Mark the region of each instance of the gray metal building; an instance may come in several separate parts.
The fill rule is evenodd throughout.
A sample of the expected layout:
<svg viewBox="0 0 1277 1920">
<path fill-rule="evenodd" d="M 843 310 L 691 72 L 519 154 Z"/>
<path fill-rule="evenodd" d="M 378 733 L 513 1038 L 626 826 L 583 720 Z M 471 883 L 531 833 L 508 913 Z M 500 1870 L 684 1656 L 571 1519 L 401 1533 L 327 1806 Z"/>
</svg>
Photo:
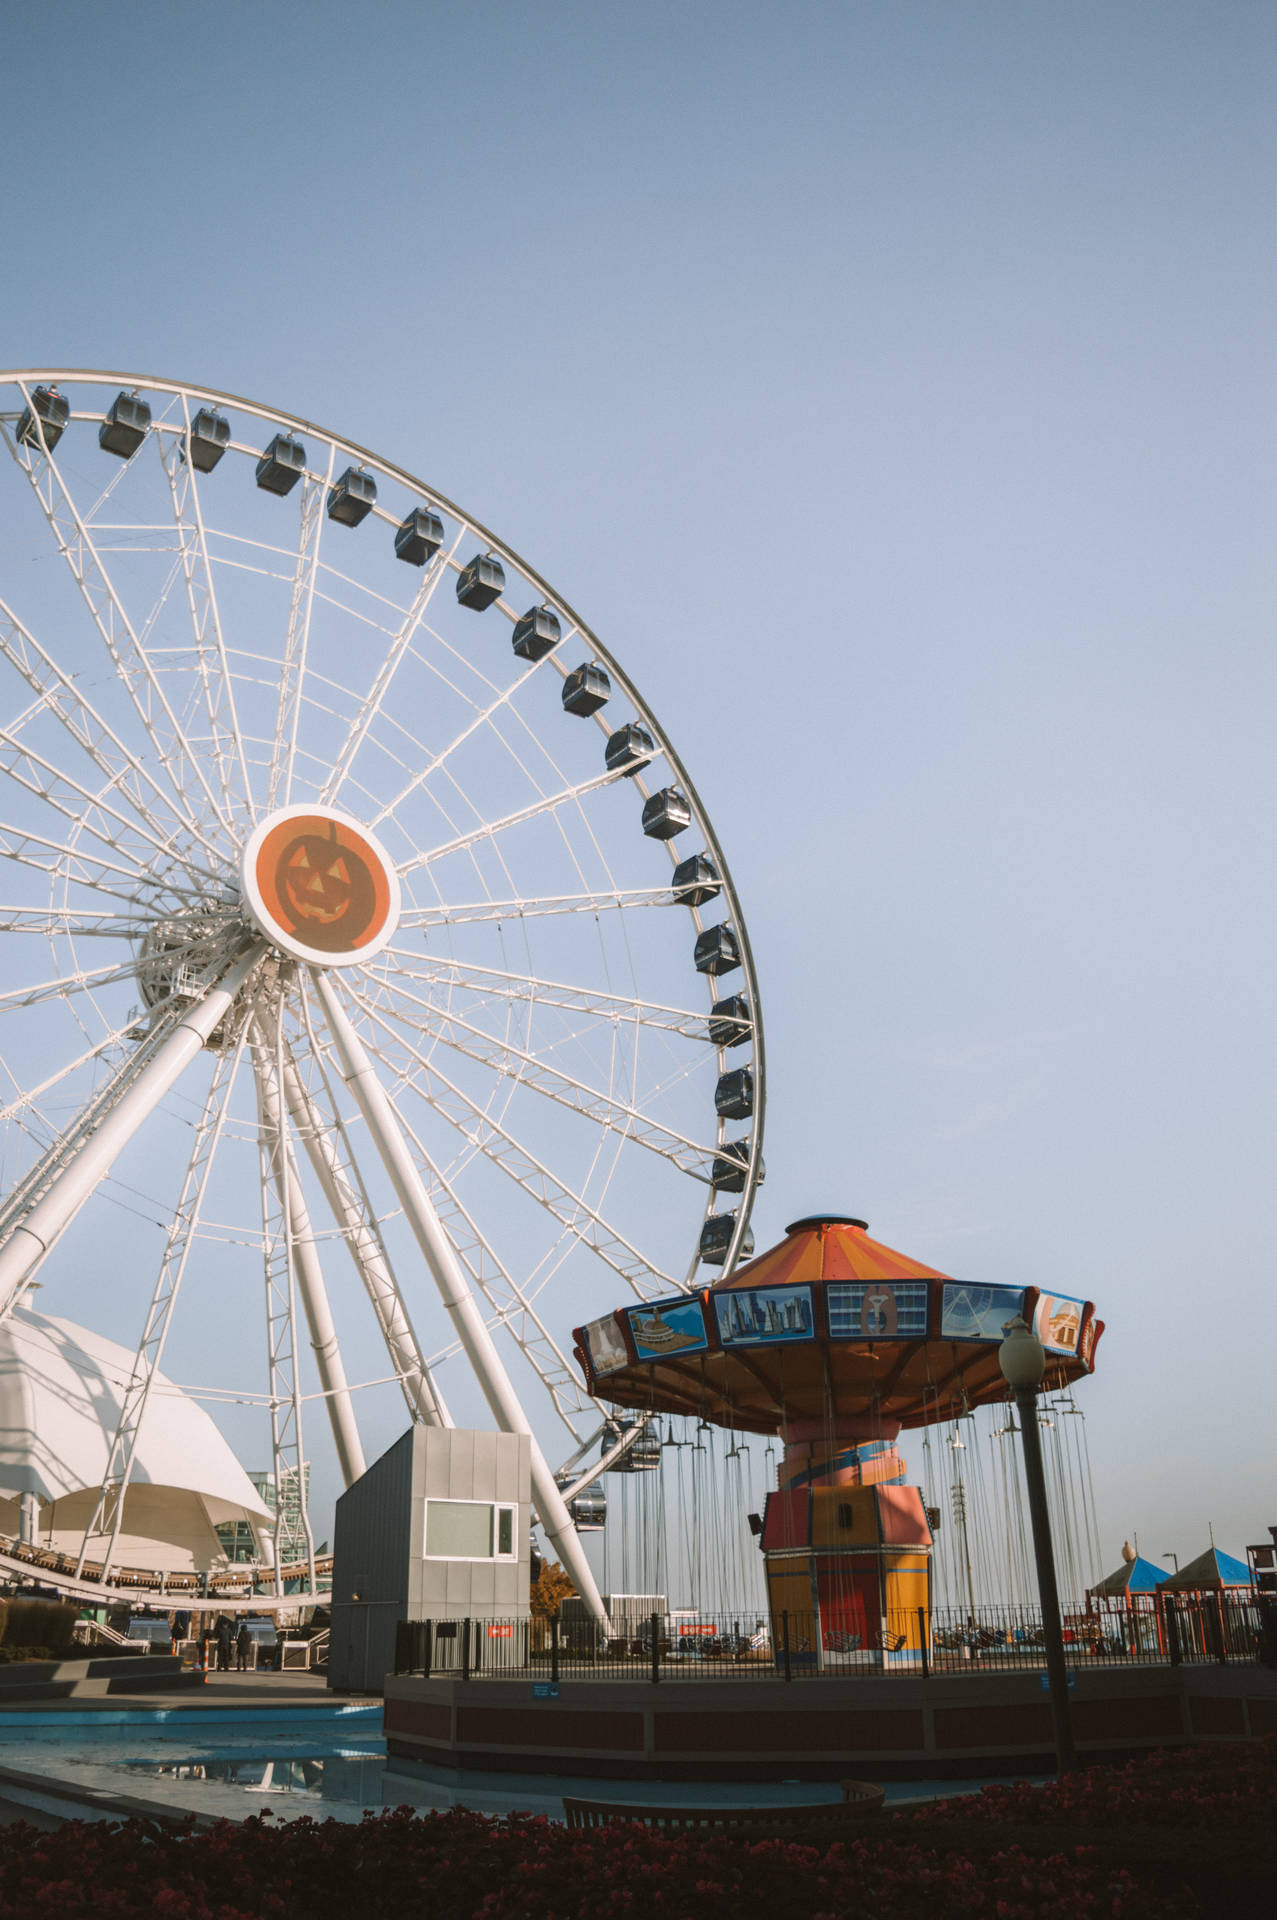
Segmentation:
<svg viewBox="0 0 1277 1920">
<path fill-rule="evenodd" d="M 527 1620 L 529 1613 L 530 1551 L 530 1442 L 527 1435 L 413 1426 L 338 1499 L 335 1518 L 332 1617 L 328 1682 L 331 1688 L 380 1693 L 385 1675 L 393 1669 L 396 1625 L 401 1620 Z"/>
</svg>

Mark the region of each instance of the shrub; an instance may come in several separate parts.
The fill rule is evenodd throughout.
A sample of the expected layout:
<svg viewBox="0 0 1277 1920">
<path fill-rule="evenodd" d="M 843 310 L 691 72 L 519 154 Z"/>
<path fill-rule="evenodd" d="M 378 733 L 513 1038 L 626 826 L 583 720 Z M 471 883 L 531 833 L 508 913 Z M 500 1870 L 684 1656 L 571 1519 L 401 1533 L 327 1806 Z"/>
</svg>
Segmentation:
<svg viewBox="0 0 1277 1920">
<path fill-rule="evenodd" d="M 61 1920 L 101 1920 L 102 1916 L 170 1914 L 189 1920 L 240 1920 L 267 1914 L 282 1920 L 411 1920 L 650 1920 L 833 1920 L 870 1915 L 875 1920 L 1079 1920 L 1118 1914 L 1125 1920 L 1183 1920 L 1199 1911 L 1190 1900 L 1140 1888 L 1128 1875 L 1090 1865 L 1076 1849 L 1034 1860 L 1011 1848 L 976 1869 L 963 1860 L 927 1853 L 906 1839 L 812 1846 L 780 1840 L 679 1836 L 625 1826 L 576 1833 L 541 1818 L 490 1819 L 460 1810 L 421 1818 L 404 1808 L 354 1826 L 304 1819 L 273 1827 L 260 1815 L 238 1827 L 223 1823 L 207 1833 L 173 1832 L 137 1820 L 114 1830 L 79 1824 L 50 1837 L 13 1827 L 0 1836 L 0 1913 L 56 1912 Z"/>
<path fill-rule="evenodd" d="M 421 1817 L 406 1807 L 352 1824 L 303 1818 L 280 1827 L 263 1815 L 207 1831 L 137 1819 L 119 1826 L 72 1823 L 50 1836 L 19 1826 L 0 1828 L 0 1916 L 56 1914 L 63 1920 L 162 1915 L 197 1920 L 535 1920 L 1101 1920 L 1181 1920 L 1218 1913 L 1238 1897 L 1265 1911 L 1276 1865 L 1277 1768 L 1273 1745 L 1155 1756 L 1126 1768 L 1094 1769 L 1047 1787 L 1006 1787 L 914 1814 L 888 1815 L 844 1841 L 749 1838 L 743 1834 L 669 1835 L 632 1824 L 578 1832 L 530 1815 L 495 1820 L 461 1810 Z M 1215 1872 L 1194 1885 L 1154 1849 L 1134 1864 L 1139 1842 L 1177 1831 L 1195 1833 Z M 1236 1878 L 1239 1837 L 1257 1835 L 1255 1879 Z"/>
<path fill-rule="evenodd" d="M 60 1657 L 61 1651 L 73 1645 L 73 1629 L 79 1612 L 74 1604 L 54 1600 L 25 1598 L 18 1596 L 3 1602 L 3 1616 L 0 1620 L 0 1647 L 7 1644 L 28 1647 L 46 1647 L 53 1650 L 53 1657 Z"/>
</svg>

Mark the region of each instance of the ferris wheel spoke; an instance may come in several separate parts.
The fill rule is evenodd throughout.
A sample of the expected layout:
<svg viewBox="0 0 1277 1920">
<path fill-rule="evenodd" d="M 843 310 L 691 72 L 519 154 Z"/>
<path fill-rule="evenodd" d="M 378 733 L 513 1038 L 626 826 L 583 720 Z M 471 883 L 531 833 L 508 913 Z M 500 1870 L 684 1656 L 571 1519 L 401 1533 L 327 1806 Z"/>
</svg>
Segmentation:
<svg viewBox="0 0 1277 1920">
<path fill-rule="evenodd" d="M 331 804 L 348 777 L 352 766 L 373 722 L 382 710 L 392 683 L 411 645 L 438 587 L 449 571 L 449 563 L 466 532 L 461 526 L 447 555 L 441 548 L 425 569 L 412 602 L 393 639 L 373 684 L 351 724 L 320 797 L 323 803 Z M 384 811 L 371 822 L 374 827 L 385 815 Z"/>
<path fill-rule="evenodd" d="M 603 1409 L 585 1393 L 576 1370 L 571 1366 L 524 1292 L 519 1288 L 417 1134 L 400 1113 L 399 1119 L 405 1134 L 426 1171 L 433 1202 L 456 1253 L 495 1316 L 491 1323 L 507 1331 L 541 1380 L 558 1415 L 576 1440 L 581 1438 L 573 1419 L 588 1410 L 601 1414 Z"/>
<path fill-rule="evenodd" d="M 104 1584 L 110 1577 L 123 1520 L 124 1506 L 155 1375 L 159 1370 L 173 1314 L 199 1224 L 217 1149 L 222 1137 L 231 1093 L 243 1057 L 244 1039 L 242 1032 L 235 1046 L 218 1057 L 207 1096 L 197 1122 L 178 1203 L 169 1228 L 137 1356 L 121 1402 L 120 1412 L 95 1507 L 83 1534 L 75 1572 L 81 1576 L 93 1537 L 107 1535 L 99 1577 Z"/>
<path fill-rule="evenodd" d="M 95 1095 L 22 1183 L 8 1194 L 0 1221 L 0 1319 L 6 1316 L 36 1270 L 110 1168 L 116 1156 L 157 1105 L 234 1005 L 235 998 L 259 959 L 265 943 L 257 942 L 229 964 L 222 958 L 206 972 L 203 988 L 194 1004 L 184 1005 L 123 1063 L 106 1087 Z"/>
<path fill-rule="evenodd" d="M 195 465 L 184 456 L 192 425 L 189 399 L 183 397 L 184 432 L 160 441 L 162 462 L 169 485 L 199 677 L 225 813 L 234 819 L 236 780 L 250 819 L 255 818 L 255 807 L 222 623 Z"/>
<path fill-rule="evenodd" d="M 0 1109 L 0 1124 L 38 1110 L 40 1102 L 55 1088 L 74 1074 L 96 1066 L 134 1037 L 138 1017 L 133 1013 L 126 1023 L 113 1028 L 94 1044 L 77 1055 L 33 1088 L 21 1091 Z M 179 1003 L 173 1002 L 153 1010 L 152 1034 L 160 1026 L 166 1030 L 177 1021 Z M 0 1231 L 10 1214 L 11 1191 L 0 1210 Z"/>
<path fill-rule="evenodd" d="M 484 809 L 465 789 L 454 772 L 445 768 L 443 777 L 448 796 L 435 792 L 429 796 L 430 803 L 437 811 L 441 825 L 436 825 L 435 832 L 448 830 L 451 835 L 443 851 L 455 852 L 485 839 L 489 831 L 485 825 L 477 833 L 463 824 L 465 819 L 483 819 Z M 497 739 L 513 760 L 519 775 L 538 797 L 517 818 L 531 818 L 537 812 L 543 812 L 561 839 L 565 853 L 583 888 L 587 884 L 577 851 L 565 825 L 563 814 L 554 797 L 545 793 L 539 781 L 498 733 Z M 508 851 L 497 838 L 490 842 L 493 859 L 511 888 L 517 884 L 508 864 Z M 410 843 L 419 847 L 426 841 L 428 850 L 401 870 L 405 875 L 433 856 L 428 849 L 429 834 L 419 830 L 409 835 Z M 560 779 L 566 777 L 552 761 L 555 776 Z M 461 810 L 461 818 L 452 817 L 458 802 Z M 605 780 L 616 777 L 615 771 L 604 775 Z M 478 862 L 474 860 L 476 875 L 480 873 Z M 501 825 L 514 825 L 512 818 Z"/>
<path fill-rule="evenodd" d="M 336 448 L 330 450 L 325 478 L 308 472 L 303 480 L 298 545 L 280 673 L 278 710 L 268 779 L 266 811 L 290 800 L 297 749 L 299 724 L 323 524 L 322 506 L 331 480 Z"/>
<path fill-rule="evenodd" d="M 645 1116 L 639 1109 L 609 1093 L 581 1081 L 513 1043 L 499 1041 L 460 1016 L 440 1009 L 401 986 L 395 989 L 396 1019 L 417 1027 L 448 1048 L 495 1070 L 498 1074 L 532 1090 L 661 1156 L 687 1175 L 708 1182 L 715 1151 L 714 1145 L 703 1145 Z M 400 1010 L 405 1004 L 427 1016 L 423 1021 Z"/>
<path fill-rule="evenodd" d="M 314 1589 L 314 1543 L 309 1521 L 304 1461 L 303 1404 L 297 1320 L 296 1236 L 291 1207 L 292 1192 L 283 1163 L 283 1133 L 271 1130 L 262 1093 L 265 1077 L 277 1073 L 277 1065 L 256 1024 L 250 1040 L 259 1105 L 259 1149 L 263 1261 L 265 1285 L 269 1405 L 275 1490 L 274 1577 L 276 1594 L 282 1594 L 285 1563 L 296 1563 L 298 1545 L 303 1549 L 310 1589 Z M 297 1490 L 297 1517 L 294 1521 L 286 1490 L 290 1477 Z"/>
<path fill-rule="evenodd" d="M 361 1173 L 311 1019 L 309 1006 L 303 992 L 297 997 L 310 1055 L 319 1084 L 307 1084 L 295 1052 L 286 1045 L 283 1066 L 283 1088 L 289 1113 L 366 1292 L 412 1417 L 432 1426 L 447 1427 L 453 1423 L 418 1338 Z"/>
<path fill-rule="evenodd" d="M 667 907 L 677 903 L 677 897 L 670 887 L 635 889 L 610 888 L 581 894 L 533 896 L 527 899 L 487 900 L 464 903 L 406 908 L 400 914 L 400 926 L 422 929 L 438 926 L 584 914 L 591 916 L 604 911 L 624 911 L 646 907 Z"/>
<path fill-rule="evenodd" d="M 490 840 L 516 826 L 545 815 L 554 816 L 561 808 L 578 803 L 589 794 L 616 783 L 624 776 L 618 771 L 608 771 L 542 798 L 496 821 L 485 822 L 432 849 L 420 853 L 402 864 L 399 869 L 402 878 L 447 856 L 467 849 L 483 840 Z"/>
<path fill-rule="evenodd" d="M 50 938 L 61 937 L 74 938 L 97 937 L 137 940 L 153 925 L 153 916 L 120 914 L 106 910 L 80 910 L 56 908 L 30 908 L 0 903 L 0 933 L 27 934 Z"/>
<path fill-rule="evenodd" d="M 366 1464 L 325 1281 L 318 1243 L 314 1234 L 288 1127 L 283 1092 L 285 1061 L 282 1036 L 274 1009 L 263 1001 L 258 1004 L 252 1023 L 255 1075 L 265 1153 L 272 1170 L 281 1216 L 287 1220 L 290 1247 L 312 1349 L 343 1480 L 347 1487 L 364 1474 Z"/>
<path fill-rule="evenodd" d="M 508 685 L 485 706 L 475 711 L 464 727 L 442 748 L 429 757 L 425 765 L 419 768 L 394 798 L 379 809 L 369 822 L 374 828 L 393 815 L 423 787 L 426 781 L 446 765 L 454 754 L 494 719 L 527 684 L 531 673 L 525 673 Z"/>
<path fill-rule="evenodd" d="M 568 832 L 563 811 L 556 810 L 552 817 L 566 853 L 583 887 L 587 884 L 579 852 Z M 503 733 L 497 734 L 521 775 L 540 793 L 541 784 L 525 758 L 526 746 L 522 751 Z M 608 862 L 593 823 L 585 809 L 581 807 L 579 824 L 584 833 L 590 849 L 604 869 L 608 871 Z M 547 752 L 545 744 L 530 727 L 525 717 L 516 710 L 510 709 L 512 718 L 538 753 L 550 759 L 557 777 L 564 778 L 562 770 Z M 644 775 L 640 772 L 632 778 L 633 787 L 646 799 Z M 560 673 L 565 671 L 557 654 L 549 656 Z M 614 776 L 627 777 L 620 767 L 610 770 Z"/>
<path fill-rule="evenodd" d="M 115 791 L 125 797 L 141 818 L 153 824 L 157 805 L 211 854 L 215 849 L 179 794 L 170 792 L 157 781 L 46 652 L 10 608 L 0 600 L 0 652 L 41 701 L 44 710 L 55 717 Z"/>
<path fill-rule="evenodd" d="M 385 951 L 396 960 L 396 975 L 423 985 L 462 989 L 483 997 L 583 1013 L 603 1020 L 667 1031 L 700 1041 L 708 1041 L 708 1014 L 671 1007 L 632 996 L 619 995 L 449 958 L 423 967 L 418 957 L 409 965 L 409 950 L 390 945 Z M 370 976 L 381 979 L 371 966 Z"/>
<path fill-rule="evenodd" d="M 71 822 L 79 831 L 120 852 L 131 852 L 140 866 L 149 856 L 131 843 L 139 841 L 167 860 L 178 856 L 172 843 L 161 840 L 150 828 L 122 813 L 99 793 L 91 791 L 24 742 L 6 727 L 0 727 L 0 775 L 5 775 Z M 220 884 L 220 876 L 188 855 L 183 862 L 185 870 Z M 24 714 L 23 724 L 32 717 Z"/>
<path fill-rule="evenodd" d="M 176 793 L 188 807 L 187 781 L 201 789 L 213 815 L 225 830 L 229 826 L 201 762 L 174 713 L 155 666 L 143 644 L 51 454 L 19 446 L 10 439 L 10 452 L 24 471 L 56 542 L 57 548 L 81 594 L 141 724 Z"/>
<path fill-rule="evenodd" d="M 553 804 L 552 796 L 546 795 L 540 778 L 514 743 L 494 725 L 493 732 L 521 777 L 538 796 L 538 803 L 550 801 L 548 818 L 559 838 L 564 852 L 583 889 L 588 885 L 579 850 L 568 830 L 568 822 L 562 807 Z M 591 848 L 606 872 L 608 864 L 586 811 L 578 805 L 579 824 Z M 562 769 L 546 751 L 545 743 L 537 738 L 519 714 L 511 710 L 532 743 L 549 762 L 555 777 L 561 781 L 566 777 Z M 469 811 L 480 816 L 483 811 L 462 788 L 455 776 L 450 773 L 446 776 Z M 507 878 L 514 884 L 504 853 L 494 841 L 494 851 Z M 604 783 L 625 775 L 617 768 L 605 771 Z"/>
<path fill-rule="evenodd" d="M 107 1030 L 102 1037 L 33 1089 L 22 1091 L 0 1111 L 0 1122 L 35 1108 L 53 1087 L 87 1066 L 98 1064 L 129 1043 L 136 1043 L 112 1069 L 106 1083 L 94 1089 L 77 1119 L 53 1142 L 49 1152 L 65 1156 L 83 1136 L 97 1131 L 105 1116 L 183 1022 L 193 1002 L 208 994 L 228 967 L 237 944 L 242 945 L 237 929 L 235 935 L 201 967 L 188 969 L 180 984 L 174 979 L 167 990 L 149 1003 L 143 1016 L 134 1007 L 123 1022 Z M 32 1180 L 42 1189 L 55 1170 L 51 1162 L 48 1169 L 34 1168 L 24 1181 L 11 1186 L 0 1206 L 0 1236 L 33 1200 Z"/>
<path fill-rule="evenodd" d="M 125 900 L 137 906 L 152 905 L 167 893 L 191 902 L 207 898 L 200 889 L 184 887 L 174 880 L 148 880 L 140 868 L 126 866 L 101 856 L 86 854 L 62 842 L 0 820 L 0 858 L 8 858 L 26 867 L 41 870 L 60 880 L 88 886 L 98 893 Z"/>
<path fill-rule="evenodd" d="M 90 991 L 112 983 L 136 978 L 136 961 L 131 958 L 120 963 L 110 964 L 0 992 L 0 1009 L 11 1010 L 19 1007 L 36 1005 L 52 999 L 63 999 L 72 993 Z M 180 964 L 182 960 L 203 949 L 203 939 L 165 952 L 165 964 Z"/>
<path fill-rule="evenodd" d="M 588 1201 L 555 1175 L 534 1154 L 405 1039 L 401 1032 L 370 1006 L 362 1010 L 412 1062 L 405 1076 L 421 1098 L 514 1182 L 586 1244 L 644 1300 L 682 1287 L 613 1228 Z"/>
</svg>

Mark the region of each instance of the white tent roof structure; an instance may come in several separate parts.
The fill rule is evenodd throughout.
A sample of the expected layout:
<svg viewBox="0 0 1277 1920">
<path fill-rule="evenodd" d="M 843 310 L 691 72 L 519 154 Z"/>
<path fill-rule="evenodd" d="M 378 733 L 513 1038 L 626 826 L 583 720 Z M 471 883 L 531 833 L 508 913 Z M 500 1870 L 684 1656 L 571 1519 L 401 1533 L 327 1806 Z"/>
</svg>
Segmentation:
<svg viewBox="0 0 1277 1920">
<path fill-rule="evenodd" d="M 0 1324 L 0 1504 L 32 1493 L 60 1519 L 95 1498 L 106 1470 L 126 1386 L 137 1362 L 134 1352 L 81 1327 L 19 1308 Z M 174 1549 L 181 1541 L 178 1563 L 201 1559 L 191 1527 L 217 1548 L 212 1528 L 222 1521 L 272 1519 L 269 1511 L 209 1415 L 161 1374 L 157 1372 L 141 1429 L 126 1504 L 126 1528 L 133 1550 L 157 1565 L 174 1564 Z M 128 1521 L 130 1507 L 137 1509 L 135 1522 Z"/>
</svg>

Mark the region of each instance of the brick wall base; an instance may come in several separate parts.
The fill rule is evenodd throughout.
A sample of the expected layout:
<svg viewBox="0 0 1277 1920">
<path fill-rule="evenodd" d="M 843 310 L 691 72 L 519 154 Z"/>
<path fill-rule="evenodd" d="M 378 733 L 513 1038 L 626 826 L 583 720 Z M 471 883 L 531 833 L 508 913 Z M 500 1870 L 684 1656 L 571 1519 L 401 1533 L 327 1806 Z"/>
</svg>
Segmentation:
<svg viewBox="0 0 1277 1920">
<path fill-rule="evenodd" d="M 783 1682 L 777 1679 L 663 1682 L 564 1680 L 557 1698 L 539 1697 L 529 1679 L 390 1678 L 385 1683 L 385 1728 L 391 1769 L 398 1760 L 457 1768 L 623 1778 L 729 1780 L 827 1779 L 847 1775 L 877 1779 L 940 1778 L 1049 1771 L 1054 1765 L 1050 1708 L 1038 1673 L 864 1677 L 855 1680 Z M 1078 1672 L 1071 1698 L 1076 1743 L 1083 1758 L 1123 1759 L 1156 1746 L 1259 1738 L 1277 1730 L 1277 1671 L 1199 1666 Z"/>
</svg>

